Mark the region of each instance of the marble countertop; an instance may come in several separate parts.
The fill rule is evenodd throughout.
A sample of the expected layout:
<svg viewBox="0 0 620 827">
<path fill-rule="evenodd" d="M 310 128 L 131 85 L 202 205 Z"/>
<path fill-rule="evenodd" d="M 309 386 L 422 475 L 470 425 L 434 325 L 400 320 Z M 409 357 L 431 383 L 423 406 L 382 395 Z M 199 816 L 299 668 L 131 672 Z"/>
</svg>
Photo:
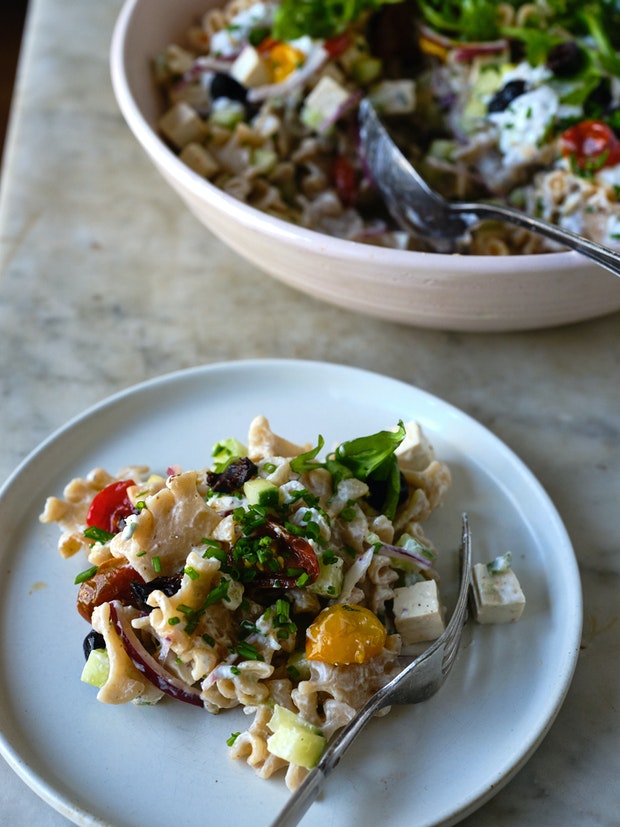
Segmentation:
<svg viewBox="0 0 620 827">
<path fill-rule="evenodd" d="M 294 357 L 353 365 L 393 376 L 433 393 L 477 418 L 520 456 L 546 488 L 565 522 L 579 560 L 584 592 L 584 632 L 576 674 L 563 707 L 539 749 L 506 787 L 463 824 L 469 827 L 567 827 L 612 827 L 618 824 L 620 757 L 620 681 L 616 680 L 620 646 L 620 523 L 617 518 L 620 478 L 620 315 L 556 329 L 514 334 L 462 334 L 409 328 L 360 316 L 317 302 L 268 278 L 206 232 L 160 179 L 123 123 L 110 89 L 107 47 L 121 0 L 77 3 L 72 0 L 32 0 L 1 181 L 0 226 L 0 374 L 2 393 L 0 412 L 0 476 L 3 480 L 34 447 L 65 421 L 113 392 L 166 372 L 199 364 L 253 357 Z M 37 797 L 4 762 L 0 762 L 0 824 L 61 827 L 67 820 Z M 264 325 L 267 313 L 295 324 Z"/>
</svg>

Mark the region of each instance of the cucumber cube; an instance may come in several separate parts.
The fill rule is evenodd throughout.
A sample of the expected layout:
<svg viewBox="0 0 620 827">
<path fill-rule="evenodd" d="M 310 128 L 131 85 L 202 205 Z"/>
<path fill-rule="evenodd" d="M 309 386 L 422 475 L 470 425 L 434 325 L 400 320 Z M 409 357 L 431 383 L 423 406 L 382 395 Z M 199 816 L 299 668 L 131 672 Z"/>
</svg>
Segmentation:
<svg viewBox="0 0 620 827">
<path fill-rule="evenodd" d="M 279 504 L 279 488 L 273 483 L 268 480 L 261 478 L 254 478 L 244 483 L 244 493 L 247 498 L 250 505 L 258 505 L 266 507 L 277 507 Z"/>
<path fill-rule="evenodd" d="M 81 680 L 90 685 L 100 688 L 105 684 L 108 679 L 109 673 L 109 658 L 106 649 L 92 649 L 82 671 Z"/>
<path fill-rule="evenodd" d="M 320 730 L 293 712 L 281 706 L 276 704 L 273 715 L 268 724 L 269 729 L 274 733 L 267 739 L 267 747 L 272 754 L 298 766 L 311 770 L 319 761 L 327 742 Z"/>
</svg>

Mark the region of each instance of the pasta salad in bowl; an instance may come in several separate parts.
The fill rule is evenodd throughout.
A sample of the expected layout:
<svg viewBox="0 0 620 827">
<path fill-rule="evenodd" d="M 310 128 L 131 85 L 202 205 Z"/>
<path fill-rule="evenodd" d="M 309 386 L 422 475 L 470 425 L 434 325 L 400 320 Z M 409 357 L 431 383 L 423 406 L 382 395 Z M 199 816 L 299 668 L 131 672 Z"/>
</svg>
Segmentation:
<svg viewBox="0 0 620 827">
<path fill-rule="evenodd" d="M 324 456 L 321 436 L 316 445 L 298 446 L 274 433 L 264 415 L 252 420 L 246 445 L 231 437 L 215 444 L 211 467 L 198 470 L 168 469 L 166 478 L 143 467 L 127 467 L 114 476 L 100 468 L 67 484 L 62 498 L 49 496 L 39 520 L 60 526 L 59 552 L 66 557 L 85 552 L 91 565 L 76 577 L 78 612 L 91 627 L 84 640 L 86 660 L 81 680 L 98 687 L 97 700 L 109 704 L 154 704 L 166 696 L 214 713 L 240 706 L 252 720 L 246 730 L 233 733 L 228 741 L 231 757 L 245 760 L 263 779 L 284 770 L 287 786 L 293 790 L 317 762 L 332 735 L 348 723 L 369 697 L 401 670 L 400 653 L 438 638 L 444 629 L 444 608 L 435 565 L 438 551 L 424 532 L 423 523 L 441 505 L 452 478 L 416 421 L 343 442 Z M 477 564 L 474 575 L 474 607 L 480 623 L 517 621 L 526 603 L 506 554 L 487 565 Z"/>
<path fill-rule="evenodd" d="M 615 281 L 587 262 L 521 230 L 488 221 L 474 230 L 457 257 L 435 252 L 429 242 L 395 225 L 359 153 L 357 114 L 360 99 L 369 98 L 402 148 L 444 196 L 459 199 L 499 199 L 607 245 L 618 245 L 620 145 L 615 131 L 620 102 L 618 60 L 608 24 L 615 14 L 611 3 L 593 3 L 582 13 L 576 4 L 481 1 L 482 13 L 473 19 L 460 4 L 398 0 L 358 0 L 350 5 L 324 0 L 261 2 L 254 0 L 185 0 L 172 9 L 160 0 L 128 0 L 117 25 L 111 52 L 113 86 L 127 123 L 164 176 L 203 223 L 244 256 L 287 283 L 353 310 L 428 326 L 464 329 L 505 329 L 555 324 L 599 314 L 619 307 Z"/>
</svg>

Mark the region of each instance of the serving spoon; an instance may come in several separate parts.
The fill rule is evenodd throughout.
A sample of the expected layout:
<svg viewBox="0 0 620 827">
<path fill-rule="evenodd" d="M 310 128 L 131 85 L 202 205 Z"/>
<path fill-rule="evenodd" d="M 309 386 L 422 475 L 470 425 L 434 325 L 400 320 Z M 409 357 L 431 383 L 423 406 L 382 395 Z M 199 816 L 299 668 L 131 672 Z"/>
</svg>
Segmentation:
<svg viewBox="0 0 620 827">
<path fill-rule="evenodd" d="M 389 135 L 369 100 L 363 99 L 359 107 L 360 146 L 363 157 L 375 183 L 383 195 L 386 205 L 393 217 L 402 228 L 426 239 L 437 253 L 453 253 L 458 251 L 459 242 L 463 241 L 473 226 L 484 220 L 492 219 L 509 222 L 530 231 L 544 236 L 587 257 L 620 276 L 620 253 L 565 229 L 548 223 L 505 205 L 482 202 L 448 202 L 431 188 L 401 152 Z"/>
</svg>

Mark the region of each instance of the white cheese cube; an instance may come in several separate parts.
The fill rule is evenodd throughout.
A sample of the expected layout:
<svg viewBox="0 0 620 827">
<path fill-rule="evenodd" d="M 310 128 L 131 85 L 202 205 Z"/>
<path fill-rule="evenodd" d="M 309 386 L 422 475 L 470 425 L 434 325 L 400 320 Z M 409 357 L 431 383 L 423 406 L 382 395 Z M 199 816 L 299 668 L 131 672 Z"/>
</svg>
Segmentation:
<svg viewBox="0 0 620 827">
<path fill-rule="evenodd" d="M 416 105 L 416 89 L 414 80 L 404 79 L 400 80 L 385 80 L 374 85 L 369 94 L 370 101 L 380 114 L 408 114 L 414 112 Z"/>
<path fill-rule="evenodd" d="M 164 136 L 179 149 L 191 142 L 198 141 L 205 131 L 205 126 L 197 113 L 188 103 L 178 102 L 159 119 L 159 127 Z"/>
<path fill-rule="evenodd" d="M 246 87 L 257 87 L 271 83 L 271 75 L 267 63 L 253 46 L 247 44 L 232 64 L 230 71 L 231 76 Z"/>
<path fill-rule="evenodd" d="M 420 642 L 434 640 L 442 634 L 445 629 L 443 608 L 440 604 L 437 583 L 433 580 L 417 582 L 410 586 L 395 588 L 394 593 L 394 617 L 396 628 L 402 639 L 403 645 L 407 645 Z"/>
<path fill-rule="evenodd" d="M 434 458 L 434 451 L 430 443 L 424 434 L 419 424 L 415 421 L 405 422 L 405 437 L 395 451 L 399 465 L 403 469 L 408 469 L 416 471 L 421 471 L 427 468 Z"/>
<path fill-rule="evenodd" d="M 486 564 L 478 563 L 473 567 L 472 582 L 472 589 L 474 609 L 474 616 L 479 623 L 484 624 L 516 622 L 520 617 L 525 605 L 525 598 L 516 575 L 510 568 L 500 573 L 490 573 Z"/>
<path fill-rule="evenodd" d="M 219 171 L 220 167 L 214 157 L 205 147 L 198 143 L 191 142 L 182 149 L 179 156 L 182 161 L 198 174 L 206 178 L 211 178 Z"/>
<path fill-rule="evenodd" d="M 320 130 L 327 124 L 331 124 L 350 97 L 350 92 L 329 76 L 323 76 L 307 97 L 301 115 L 302 122 L 311 129 Z"/>
</svg>

